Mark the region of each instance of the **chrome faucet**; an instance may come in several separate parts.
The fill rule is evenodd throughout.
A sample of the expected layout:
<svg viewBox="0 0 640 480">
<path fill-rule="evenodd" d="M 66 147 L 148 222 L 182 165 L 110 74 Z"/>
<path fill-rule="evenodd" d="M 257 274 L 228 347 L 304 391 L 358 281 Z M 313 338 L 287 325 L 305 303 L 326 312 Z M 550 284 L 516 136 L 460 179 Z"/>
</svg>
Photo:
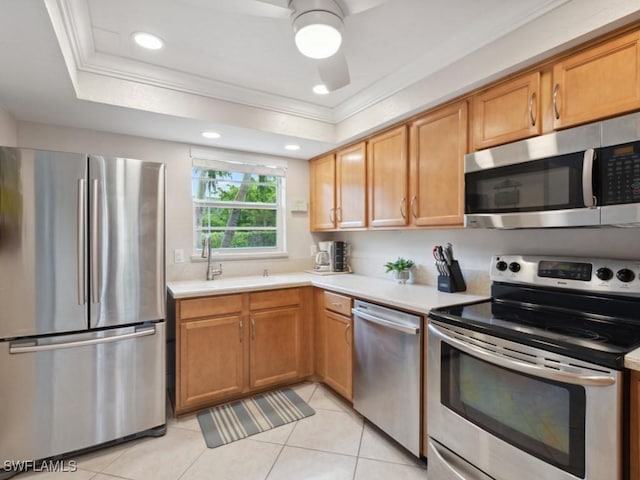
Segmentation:
<svg viewBox="0 0 640 480">
<path fill-rule="evenodd" d="M 212 263 L 211 246 L 211 241 L 209 236 L 203 237 L 202 246 L 202 258 L 207 258 L 208 260 L 206 276 L 206 280 L 214 280 L 216 276 L 223 274 L 221 264 L 218 264 L 218 268 L 214 268 Z M 206 253 L 204 252 L 206 248 Z"/>
</svg>

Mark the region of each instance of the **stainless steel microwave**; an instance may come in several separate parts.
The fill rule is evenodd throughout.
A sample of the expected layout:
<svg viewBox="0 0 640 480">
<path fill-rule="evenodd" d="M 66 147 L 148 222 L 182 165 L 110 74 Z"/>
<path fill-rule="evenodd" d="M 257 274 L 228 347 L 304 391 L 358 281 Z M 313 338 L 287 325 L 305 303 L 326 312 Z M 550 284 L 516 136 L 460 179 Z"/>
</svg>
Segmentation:
<svg viewBox="0 0 640 480">
<path fill-rule="evenodd" d="M 640 226 L 640 113 L 638 113 L 541 136 L 465 155 L 465 227 L 501 229 L 599 226 L 603 225 Z"/>
</svg>

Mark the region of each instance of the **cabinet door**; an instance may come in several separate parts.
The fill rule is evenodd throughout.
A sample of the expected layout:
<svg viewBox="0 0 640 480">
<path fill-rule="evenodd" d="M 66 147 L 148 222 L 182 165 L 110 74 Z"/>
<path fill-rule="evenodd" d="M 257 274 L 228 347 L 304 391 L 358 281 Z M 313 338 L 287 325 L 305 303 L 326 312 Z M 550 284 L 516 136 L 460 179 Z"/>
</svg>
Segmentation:
<svg viewBox="0 0 640 480">
<path fill-rule="evenodd" d="M 301 311 L 300 307 L 291 307 L 251 313 L 250 369 L 250 388 L 258 388 L 299 378 L 301 352 L 300 351 Z"/>
<path fill-rule="evenodd" d="M 353 367 L 352 358 L 352 319 L 329 311 L 325 311 L 324 319 L 325 327 L 325 382 L 337 392 L 349 400 L 352 400 L 352 371 Z"/>
<path fill-rule="evenodd" d="M 178 339 L 179 344 L 177 386 L 177 402 L 176 411 L 179 413 L 201 404 L 211 403 L 222 398 L 242 393 L 246 385 L 244 372 L 243 333 L 244 324 L 241 315 L 226 316 L 179 322 Z"/>
<path fill-rule="evenodd" d="M 369 201 L 368 209 L 369 213 L 369 226 L 374 227 L 383 227 L 406 226 L 408 222 L 408 161 L 407 128 L 405 125 L 374 137 L 369 140 L 367 154 L 367 170 Z"/>
<path fill-rule="evenodd" d="M 554 90 L 553 88 L 554 129 L 562 128 L 628 112 L 640 108 L 640 32 L 635 32 L 576 54 L 556 64 L 553 70 Z"/>
<path fill-rule="evenodd" d="M 311 231 L 316 231 L 331 230 L 335 229 L 335 156 L 331 154 L 320 158 L 314 159 L 310 164 L 310 225 Z"/>
<path fill-rule="evenodd" d="M 540 73 L 536 72 L 531 74 L 519 77 L 483 91 L 473 97 L 472 106 L 473 150 L 478 150 L 541 134 L 540 103 Z"/>
<path fill-rule="evenodd" d="M 336 220 L 339 228 L 362 228 L 366 226 L 366 143 L 361 143 L 340 151 L 336 155 Z"/>
<path fill-rule="evenodd" d="M 467 102 L 460 102 L 432 113 L 413 122 L 411 129 L 411 159 L 410 164 L 411 198 L 409 206 L 413 224 L 417 226 L 437 226 L 462 225 L 464 210 L 464 186 L 463 157 L 467 152 Z"/>
<path fill-rule="evenodd" d="M 631 377 L 630 386 L 631 390 L 630 401 L 630 450 L 630 480 L 640 480 L 640 372 L 636 371 L 631 371 Z"/>
</svg>

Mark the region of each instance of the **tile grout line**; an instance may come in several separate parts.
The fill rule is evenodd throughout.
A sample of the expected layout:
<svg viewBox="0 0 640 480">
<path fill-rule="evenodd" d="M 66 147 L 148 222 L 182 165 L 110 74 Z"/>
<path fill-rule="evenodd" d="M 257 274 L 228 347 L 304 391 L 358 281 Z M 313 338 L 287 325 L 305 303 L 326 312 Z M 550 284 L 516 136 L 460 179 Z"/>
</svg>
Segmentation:
<svg viewBox="0 0 640 480">
<path fill-rule="evenodd" d="M 361 419 L 362 423 L 362 427 L 359 445 L 356 460 L 356 464 L 354 470 L 353 476 L 353 480 L 355 480 L 357 474 L 359 462 L 360 460 L 360 454 L 364 437 L 365 424 L 364 417 Z"/>
</svg>

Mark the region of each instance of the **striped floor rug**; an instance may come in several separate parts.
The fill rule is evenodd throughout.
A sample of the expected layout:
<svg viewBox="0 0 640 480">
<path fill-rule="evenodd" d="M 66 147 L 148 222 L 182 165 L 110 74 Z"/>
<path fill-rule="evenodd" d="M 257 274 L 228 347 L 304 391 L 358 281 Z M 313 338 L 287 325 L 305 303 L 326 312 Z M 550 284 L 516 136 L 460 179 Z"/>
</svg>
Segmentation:
<svg viewBox="0 0 640 480">
<path fill-rule="evenodd" d="M 239 440 L 243 438 L 316 414 L 314 410 L 289 387 L 275 391 L 261 394 L 248 398 L 202 411 L 196 415 L 208 448 L 212 448 Z"/>
</svg>

